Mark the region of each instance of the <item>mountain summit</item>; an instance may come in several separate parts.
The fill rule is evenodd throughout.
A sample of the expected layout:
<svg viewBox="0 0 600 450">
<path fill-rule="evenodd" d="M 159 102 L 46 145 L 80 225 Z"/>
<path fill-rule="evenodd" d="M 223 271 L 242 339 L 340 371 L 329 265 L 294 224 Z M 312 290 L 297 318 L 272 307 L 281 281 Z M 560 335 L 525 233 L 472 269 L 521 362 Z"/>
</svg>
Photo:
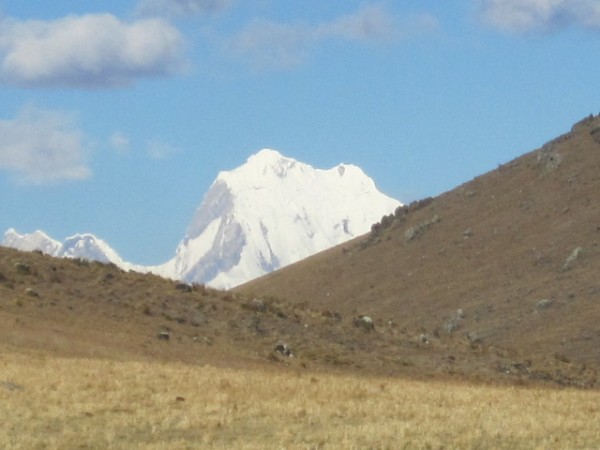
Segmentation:
<svg viewBox="0 0 600 450">
<path fill-rule="evenodd" d="M 155 270 L 162 275 L 191 282 L 204 282 L 212 286 L 226 288 L 235 286 L 369 231 L 372 224 L 399 206 L 399 202 L 380 193 L 371 179 L 359 167 L 342 164 L 328 170 L 318 169 L 284 156 L 275 150 L 264 149 L 249 158 L 245 164 L 235 170 L 221 172 L 205 196 L 172 260 Z"/>
<path fill-rule="evenodd" d="M 137 266 L 123 261 L 104 241 L 90 234 L 74 235 L 61 244 L 40 231 L 22 236 L 12 229 L 6 232 L 2 245 L 23 250 L 40 250 L 51 255 L 111 262 L 124 269 L 155 273 L 165 277 L 193 283 L 204 283 L 216 288 L 230 288 L 292 263 L 369 231 L 371 226 L 383 216 L 394 211 L 401 203 L 378 191 L 373 181 L 358 166 L 341 164 L 329 170 L 315 169 L 309 165 L 284 156 L 275 150 L 264 149 L 248 158 L 245 164 L 231 171 L 222 171 L 204 197 L 172 259 L 162 265 L 150 267 Z"/>
</svg>

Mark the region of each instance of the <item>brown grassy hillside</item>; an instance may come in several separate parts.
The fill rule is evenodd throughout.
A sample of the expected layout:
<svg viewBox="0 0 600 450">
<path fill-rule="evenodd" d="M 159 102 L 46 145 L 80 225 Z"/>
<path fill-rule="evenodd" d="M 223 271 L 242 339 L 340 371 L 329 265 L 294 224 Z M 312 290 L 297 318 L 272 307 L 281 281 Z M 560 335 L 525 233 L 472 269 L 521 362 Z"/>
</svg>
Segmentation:
<svg viewBox="0 0 600 450">
<path fill-rule="evenodd" d="M 37 253 L 26 253 L 0 247 L 0 352 L 34 352 L 63 357 L 105 358 L 128 361 L 178 362 L 243 368 L 259 366 L 276 369 L 346 371 L 355 374 L 409 375 L 415 377 L 463 377 L 463 373 L 487 379 L 494 378 L 496 371 L 485 366 L 475 370 L 457 370 L 436 360 L 447 356 L 447 346 L 431 351 L 419 344 L 413 335 L 389 330 L 385 332 L 370 330 L 367 325 L 331 311 L 313 309 L 304 304 L 292 305 L 272 298 L 247 296 L 180 284 L 154 276 L 121 271 L 114 266 L 77 260 L 57 259 Z M 470 352 L 469 347 L 460 342 L 452 345 L 459 354 Z M 509 361 L 506 357 L 498 356 L 499 361 Z"/>
<path fill-rule="evenodd" d="M 531 373 L 537 359 L 555 360 L 558 367 L 579 367 L 581 371 L 600 368 L 600 156 L 600 117 L 591 116 L 574 125 L 570 132 L 529 153 L 438 197 L 400 208 L 395 215 L 384 218 L 369 234 L 237 288 L 240 293 L 273 296 L 285 301 L 304 304 L 316 309 L 332 309 L 343 315 L 367 314 L 373 317 L 377 330 L 392 328 L 410 334 L 422 333 L 433 350 L 451 339 L 463 338 L 486 351 L 498 347 L 515 350 L 522 357 L 519 362 L 500 369 L 509 372 Z M 485 357 L 473 359 L 487 365 Z"/>
<path fill-rule="evenodd" d="M 600 382 L 600 283 L 598 279 L 600 214 L 596 200 L 600 192 L 600 118 L 589 118 L 577 125 L 572 132 L 547 145 L 435 199 L 419 202 L 381 220 L 372 233 L 228 293 L 197 286 L 187 286 L 151 275 L 124 272 L 111 265 L 62 259 L 0 247 L 0 352 L 21 353 L 34 352 L 63 357 L 106 358 L 124 361 L 164 362 L 295 371 L 339 371 L 355 375 L 378 375 L 496 382 L 526 382 L 594 387 Z"/>
<path fill-rule="evenodd" d="M 330 309 L 309 307 L 308 302 L 291 303 L 264 296 L 258 297 L 217 291 L 198 286 L 188 286 L 154 276 L 123 272 L 114 266 L 76 260 L 56 259 L 36 253 L 26 253 L 0 247 L 0 353 L 102 359 L 125 361 L 180 363 L 224 367 L 311 372 L 343 372 L 354 375 L 380 375 L 430 379 L 476 380 L 501 383 L 530 382 L 594 387 L 597 383 L 596 371 L 578 364 L 564 362 L 553 357 L 527 362 L 519 352 L 499 347 L 491 348 L 457 334 L 423 339 L 422 332 L 392 323 L 372 327 L 350 314 L 341 314 Z M 278 344 L 285 344 L 294 356 L 286 354 Z M 527 371 L 512 370 L 527 365 Z"/>
</svg>

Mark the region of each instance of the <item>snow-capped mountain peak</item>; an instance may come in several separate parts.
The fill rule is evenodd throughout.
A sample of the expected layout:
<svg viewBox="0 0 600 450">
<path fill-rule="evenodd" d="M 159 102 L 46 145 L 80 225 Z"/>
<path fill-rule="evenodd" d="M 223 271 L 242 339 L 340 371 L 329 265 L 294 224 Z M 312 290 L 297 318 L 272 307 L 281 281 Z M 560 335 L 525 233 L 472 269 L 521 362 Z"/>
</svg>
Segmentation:
<svg viewBox="0 0 600 450">
<path fill-rule="evenodd" d="M 76 234 L 65 239 L 60 249 L 61 256 L 69 258 L 79 258 L 97 261 L 105 263 L 113 263 L 121 266 L 123 262 L 119 255 L 104 241 L 89 233 Z"/>
<path fill-rule="evenodd" d="M 245 164 L 231 171 L 224 171 L 219 173 L 217 179 L 226 182 L 231 189 L 235 189 L 258 188 L 277 183 L 277 180 L 287 176 L 289 171 L 298 168 L 299 163 L 293 159 L 285 157 L 275 150 L 264 149 L 249 157 Z"/>
<path fill-rule="evenodd" d="M 61 246 L 61 243 L 51 238 L 41 230 L 36 230 L 35 232 L 28 234 L 20 234 L 13 228 L 11 228 L 5 232 L 2 245 L 24 251 L 30 251 L 39 250 L 46 254 L 53 255 L 56 253 Z"/>
<path fill-rule="evenodd" d="M 275 150 L 264 149 L 249 158 L 245 164 L 233 170 L 220 173 L 194 215 L 185 238 L 178 247 L 175 257 L 158 270 L 164 275 L 189 281 L 202 281 L 217 287 L 227 288 L 232 287 L 367 232 L 372 224 L 395 209 L 401 203 L 380 193 L 371 179 L 357 166 L 342 164 L 328 170 L 316 169 L 309 165 L 284 156 Z"/>
<path fill-rule="evenodd" d="M 132 268 L 133 266 L 123 261 L 115 251 L 104 241 L 89 233 L 83 234 L 77 234 L 69 237 L 62 243 L 51 238 L 43 232 L 39 230 L 28 234 L 19 234 L 14 228 L 7 230 L 1 243 L 3 246 L 15 248 L 24 251 L 29 251 L 38 250 L 50 256 L 97 261 L 105 263 L 113 263 L 124 269 Z"/>
<path fill-rule="evenodd" d="M 28 250 L 38 249 L 50 255 L 111 262 L 126 270 L 150 271 L 166 277 L 192 282 L 205 283 L 217 288 L 230 288 L 365 233 L 385 214 L 392 212 L 401 203 L 378 191 L 373 181 L 359 167 L 343 163 L 330 169 L 319 169 L 285 156 L 275 150 L 264 149 L 248 158 L 245 164 L 233 170 L 220 172 L 195 213 L 183 239 L 179 244 L 172 259 L 162 265 L 151 267 L 135 266 L 122 260 L 116 252 L 105 242 L 91 234 L 79 234 L 68 238 L 62 243 L 55 241 L 40 231 L 27 235 L 19 235 L 14 229 L 6 232 L 2 245 Z"/>
</svg>

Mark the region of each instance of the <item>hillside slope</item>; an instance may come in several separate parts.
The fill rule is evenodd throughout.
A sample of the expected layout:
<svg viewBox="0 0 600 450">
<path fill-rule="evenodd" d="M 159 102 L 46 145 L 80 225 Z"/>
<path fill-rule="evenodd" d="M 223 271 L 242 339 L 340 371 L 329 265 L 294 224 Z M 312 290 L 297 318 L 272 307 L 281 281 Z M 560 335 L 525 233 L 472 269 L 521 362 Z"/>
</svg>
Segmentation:
<svg viewBox="0 0 600 450">
<path fill-rule="evenodd" d="M 567 364 L 552 357 L 539 357 L 527 362 L 520 353 L 500 347 L 488 348 L 459 337 L 449 336 L 434 342 L 424 341 L 418 331 L 386 325 L 373 327 L 369 319 L 346 315 L 327 309 L 314 309 L 303 303 L 294 304 L 267 297 L 255 297 L 214 290 L 200 285 L 186 285 L 154 276 L 122 271 L 113 265 L 74 259 L 59 259 L 36 253 L 0 248 L 0 354 L 21 354 L 36 357 L 98 358 L 125 361 L 181 362 L 187 364 L 237 368 L 259 368 L 270 371 L 344 372 L 353 375 L 380 375 L 416 378 L 503 383 L 537 383 L 597 387 L 600 377 L 597 368 L 576 364 Z M 529 372 L 506 372 L 507 367 L 520 367 L 528 363 Z"/>
<path fill-rule="evenodd" d="M 552 357 L 566 365 L 577 363 L 598 368 L 600 361 L 600 202 L 600 116 L 590 116 L 573 126 L 571 131 L 537 149 L 434 199 L 427 199 L 399 209 L 373 228 L 371 233 L 242 286 L 236 291 L 248 294 L 273 296 L 292 302 L 303 302 L 312 308 L 333 309 L 343 314 L 367 314 L 373 317 L 377 328 L 393 326 L 400 330 L 420 330 L 433 347 L 450 336 L 458 336 L 489 349 L 499 346 L 521 352 L 527 361 L 539 356 Z M 525 363 L 505 370 L 526 372 L 531 370 Z"/>
</svg>

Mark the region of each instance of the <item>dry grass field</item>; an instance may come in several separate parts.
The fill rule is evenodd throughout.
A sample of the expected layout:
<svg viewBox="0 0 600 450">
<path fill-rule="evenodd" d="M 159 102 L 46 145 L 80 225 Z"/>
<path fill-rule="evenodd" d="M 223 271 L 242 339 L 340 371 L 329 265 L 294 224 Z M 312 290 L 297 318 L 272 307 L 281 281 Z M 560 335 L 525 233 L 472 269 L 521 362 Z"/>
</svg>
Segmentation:
<svg viewBox="0 0 600 450">
<path fill-rule="evenodd" d="M 444 448 L 479 449 L 593 449 L 600 448 L 600 391 L 458 384 L 440 381 L 419 381 L 391 378 L 308 373 L 292 370 L 230 369 L 172 363 L 129 362 L 94 359 L 51 357 L 45 354 L 7 351 L 0 352 L 0 449 L 194 449 L 198 448 L 299 449 L 337 448 L 352 449 L 440 449 Z"/>
</svg>

